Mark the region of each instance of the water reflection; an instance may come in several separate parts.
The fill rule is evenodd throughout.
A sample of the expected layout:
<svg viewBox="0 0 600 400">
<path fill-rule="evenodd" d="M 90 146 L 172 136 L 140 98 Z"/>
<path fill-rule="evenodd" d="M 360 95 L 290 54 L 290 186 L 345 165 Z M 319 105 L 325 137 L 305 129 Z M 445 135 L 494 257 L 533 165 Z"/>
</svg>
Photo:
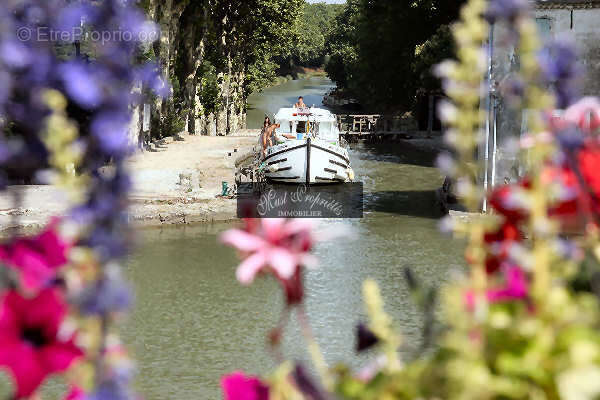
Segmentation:
<svg viewBox="0 0 600 400">
<path fill-rule="evenodd" d="M 282 107 L 291 107 L 297 100 L 299 96 L 303 96 L 305 104 L 323 108 L 322 102 L 324 94 L 330 89 L 335 87 L 334 83 L 329 79 L 322 77 L 314 77 L 312 78 L 295 80 L 289 81 L 284 84 L 264 89 L 262 92 L 252 94 L 248 100 L 249 108 L 247 118 L 247 122 L 248 128 L 255 129 L 261 128 L 264 120 L 265 114 L 272 116 Z"/>
</svg>

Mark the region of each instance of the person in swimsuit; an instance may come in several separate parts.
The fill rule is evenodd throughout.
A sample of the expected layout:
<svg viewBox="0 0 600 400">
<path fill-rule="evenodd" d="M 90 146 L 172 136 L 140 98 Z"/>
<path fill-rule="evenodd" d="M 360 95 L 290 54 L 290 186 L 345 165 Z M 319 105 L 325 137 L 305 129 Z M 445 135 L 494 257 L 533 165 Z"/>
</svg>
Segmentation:
<svg viewBox="0 0 600 400">
<path fill-rule="evenodd" d="M 275 129 L 279 128 L 281 124 L 271 124 L 265 129 L 263 134 L 262 137 L 262 157 L 264 158 L 266 155 L 266 148 L 272 146 L 273 141 L 272 136 L 274 136 Z"/>
<path fill-rule="evenodd" d="M 304 104 L 303 98 L 301 95 L 298 99 L 297 103 L 295 103 L 294 107 L 300 109 L 308 108 L 307 107 L 305 103 Z"/>
</svg>

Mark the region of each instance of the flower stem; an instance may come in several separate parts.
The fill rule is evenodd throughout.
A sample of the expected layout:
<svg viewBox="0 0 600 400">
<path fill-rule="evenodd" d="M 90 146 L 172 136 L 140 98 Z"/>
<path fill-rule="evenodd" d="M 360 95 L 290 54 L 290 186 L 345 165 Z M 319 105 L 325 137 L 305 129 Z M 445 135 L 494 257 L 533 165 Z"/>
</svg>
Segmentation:
<svg viewBox="0 0 600 400">
<path fill-rule="evenodd" d="M 327 389 L 331 389 L 333 386 L 333 381 L 330 375 L 326 361 L 315 338 L 303 305 L 299 305 L 297 311 L 298 320 L 304 337 L 307 342 L 309 353 L 324 385 Z"/>
</svg>

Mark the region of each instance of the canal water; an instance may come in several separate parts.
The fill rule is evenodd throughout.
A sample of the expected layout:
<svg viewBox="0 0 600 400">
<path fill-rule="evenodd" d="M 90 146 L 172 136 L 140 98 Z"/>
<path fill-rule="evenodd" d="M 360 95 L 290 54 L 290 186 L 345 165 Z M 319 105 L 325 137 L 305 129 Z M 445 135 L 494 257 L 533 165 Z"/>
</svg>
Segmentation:
<svg viewBox="0 0 600 400">
<path fill-rule="evenodd" d="M 242 370 L 254 374 L 266 374 L 276 366 L 266 347 L 266 333 L 277 324 L 283 304 L 279 285 L 271 278 L 258 279 L 251 287 L 240 286 L 235 279 L 235 269 L 239 262 L 234 251 L 218 244 L 218 235 L 232 225 L 218 224 L 145 230 L 139 233 L 140 246 L 126 264 L 126 272 L 136 291 L 136 306 L 122 330 L 124 340 L 139 362 L 138 389 L 147 400 L 176 399 L 180 400 L 221 399 L 219 380 L 222 375 L 235 370 Z M 365 186 L 364 219 L 327 221 L 327 225 L 350 227 L 354 232 L 354 239 L 342 239 L 318 245 L 315 253 L 321 264 L 319 268 L 308 272 L 306 282 L 307 289 L 306 308 L 316 336 L 328 363 L 348 362 L 355 368 L 371 359 L 373 354 L 355 355 L 354 325 L 365 317 L 361 294 L 362 282 L 369 277 L 377 281 L 386 300 L 386 310 L 393 316 L 405 339 L 404 355 L 408 357 L 419 345 L 422 319 L 410 296 L 403 278 L 402 268 L 409 265 L 428 285 L 440 285 L 462 266 L 462 244 L 439 233 L 437 228 L 439 215 L 433 191 L 442 184 L 443 178 L 434 167 L 435 153 L 405 141 L 394 145 L 353 145 L 350 154 L 352 166 Z M 317 96 L 333 84 L 321 78 L 287 83 L 251 97 L 256 110 L 276 111 L 284 98 L 290 101 L 299 95 L 317 104 Z M 308 360 L 297 324 L 292 319 L 283 346 L 285 357 L 291 360 Z M 60 386 L 53 382 L 48 385 L 46 398 L 56 398 Z M 0 383 L 0 399 L 7 396 Z M 252 119 L 261 123 L 262 115 Z"/>
<path fill-rule="evenodd" d="M 332 81 L 324 77 L 314 77 L 305 79 L 291 80 L 280 85 L 264 89 L 262 92 L 258 92 L 251 95 L 248 100 L 248 105 L 247 122 L 248 128 L 255 129 L 261 128 L 266 114 L 273 119 L 273 115 L 277 112 L 279 108 L 292 106 L 296 103 L 299 96 L 303 96 L 305 104 L 309 106 L 323 107 L 322 102 L 324 94 L 336 86 Z"/>
</svg>

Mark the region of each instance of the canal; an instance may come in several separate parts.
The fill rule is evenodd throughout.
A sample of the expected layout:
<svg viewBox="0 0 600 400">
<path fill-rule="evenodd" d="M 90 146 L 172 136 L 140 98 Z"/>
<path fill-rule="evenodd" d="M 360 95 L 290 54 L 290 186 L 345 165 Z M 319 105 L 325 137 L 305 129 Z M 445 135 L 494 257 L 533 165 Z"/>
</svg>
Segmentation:
<svg viewBox="0 0 600 400">
<path fill-rule="evenodd" d="M 324 94 L 336 86 L 332 81 L 324 77 L 314 77 L 305 79 L 291 80 L 280 85 L 264 89 L 262 92 L 253 94 L 249 97 L 248 102 L 247 124 L 249 128 L 256 129 L 261 128 L 266 114 L 272 117 L 277 112 L 279 108 L 292 106 L 296 103 L 299 96 L 303 96 L 305 104 L 309 106 L 323 107 L 322 102 Z"/>
<path fill-rule="evenodd" d="M 266 349 L 266 333 L 276 325 L 282 306 L 281 290 L 273 279 L 258 279 L 252 287 L 242 287 L 235 280 L 235 269 L 239 262 L 234 251 L 217 244 L 217 235 L 229 226 L 214 225 L 144 231 L 141 248 L 128 264 L 129 275 L 137 290 L 137 305 L 124 334 L 140 362 L 139 388 L 148 399 L 220 399 L 219 379 L 222 374 L 238 369 L 257 374 L 268 373 L 276 366 Z M 422 321 L 403 280 L 402 267 L 409 265 L 429 284 L 439 285 L 462 266 L 462 245 L 439 233 L 434 190 L 442 185 L 443 177 L 434 166 L 435 152 L 405 143 L 392 145 L 353 145 L 350 153 L 352 166 L 365 186 L 365 214 L 362 220 L 331 221 L 327 224 L 348 225 L 355 231 L 355 239 L 320 244 L 315 252 L 322 266 L 308 273 L 306 306 L 317 337 L 329 364 L 345 361 L 357 366 L 367 361 L 372 354 L 357 356 L 354 351 L 354 326 L 364 315 L 361 293 L 362 282 L 370 276 L 378 282 L 386 299 L 386 308 L 395 319 L 405 336 L 407 353 L 418 346 Z M 288 82 L 250 97 L 249 127 L 259 127 L 266 112 L 275 113 L 279 107 L 293 103 L 302 94 L 307 104 L 320 104 L 324 93 L 334 85 L 323 77 Z M 292 360 L 305 360 L 304 344 L 296 324 L 292 323 L 284 343 L 285 355 Z"/>
<path fill-rule="evenodd" d="M 123 338 L 140 364 L 136 387 L 147 400 L 177 399 L 188 400 L 221 398 L 219 384 L 220 375 L 240 369 L 253 374 L 266 374 L 276 366 L 266 349 L 266 334 L 277 322 L 283 304 L 279 285 L 271 278 L 258 279 L 252 287 L 242 287 L 235 281 L 235 269 L 238 263 L 235 252 L 218 244 L 218 234 L 231 226 L 218 224 L 145 230 L 139 233 L 139 247 L 126 263 L 126 272 L 136 291 L 136 306 L 122 329 Z M 354 351 L 354 327 L 364 316 L 361 289 L 362 282 L 369 277 L 377 280 L 386 299 L 386 309 L 395 319 L 405 338 L 405 355 L 418 347 L 422 322 L 420 314 L 412 302 L 402 274 L 403 266 L 411 266 L 424 281 L 432 285 L 440 285 L 455 271 L 462 268 L 462 245 L 439 233 L 437 228 L 439 215 L 435 202 L 434 190 L 442 184 L 443 178 L 434 166 L 435 151 L 407 142 L 393 145 L 353 145 L 350 153 L 352 166 L 365 188 L 364 219 L 327 221 L 329 225 L 349 226 L 355 232 L 355 238 L 319 244 L 316 251 L 321 267 L 308 272 L 306 307 L 317 338 L 329 363 L 348 362 L 355 367 L 368 361 L 374 354 L 356 355 Z M 259 126 L 266 112 L 273 112 L 303 95 L 307 104 L 319 104 L 323 93 L 332 86 L 330 81 L 321 78 L 289 82 L 251 97 L 250 126 Z M 296 324 L 291 322 L 283 346 L 286 357 L 291 360 L 307 360 L 303 341 Z M 58 392 L 56 383 L 49 383 L 46 393 Z M 6 398 L 2 389 L 0 384 L 0 398 Z"/>
</svg>

